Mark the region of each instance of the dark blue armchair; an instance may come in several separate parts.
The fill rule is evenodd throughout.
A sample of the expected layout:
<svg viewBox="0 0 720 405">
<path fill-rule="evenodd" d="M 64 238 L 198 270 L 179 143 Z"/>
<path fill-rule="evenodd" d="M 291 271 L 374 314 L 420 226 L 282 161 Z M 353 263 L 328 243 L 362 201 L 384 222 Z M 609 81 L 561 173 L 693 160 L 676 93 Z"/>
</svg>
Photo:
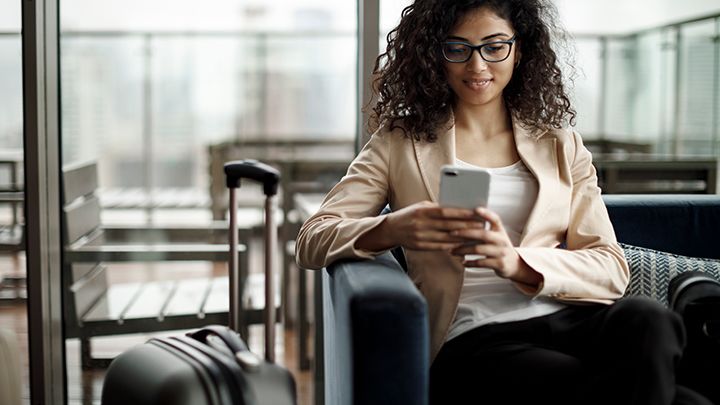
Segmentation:
<svg viewBox="0 0 720 405">
<path fill-rule="evenodd" d="M 325 349 L 318 356 L 317 402 L 332 405 L 366 404 L 417 405 L 427 404 L 429 369 L 429 330 L 425 300 L 406 275 L 400 261 L 389 252 L 373 260 L 337 262 L 321 273 L 322 318 L 318 320 L 323 332 L 318 334 L 318 348 Z M 720 195 L 605 195 L 604 199 L 609 211 L 618 240 L 623 243 L 692 257 L 720 258 Z"/>
</svg>

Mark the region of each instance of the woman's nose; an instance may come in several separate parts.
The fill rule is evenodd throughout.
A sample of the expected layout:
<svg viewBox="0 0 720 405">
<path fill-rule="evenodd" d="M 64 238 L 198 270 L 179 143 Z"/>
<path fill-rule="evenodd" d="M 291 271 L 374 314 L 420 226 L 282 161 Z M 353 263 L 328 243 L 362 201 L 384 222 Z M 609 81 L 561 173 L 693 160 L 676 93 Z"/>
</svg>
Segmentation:
<svg viewBox="0 0 720 405">
<path fill-rule="evenodd" d="M 488 65 L 486 61 L 481 57 L 479 50 L 474 51 L 470 59 L 467 63 L 467 68 L 472 71 L 479 72 L 487 70 Z"/>
</svg>

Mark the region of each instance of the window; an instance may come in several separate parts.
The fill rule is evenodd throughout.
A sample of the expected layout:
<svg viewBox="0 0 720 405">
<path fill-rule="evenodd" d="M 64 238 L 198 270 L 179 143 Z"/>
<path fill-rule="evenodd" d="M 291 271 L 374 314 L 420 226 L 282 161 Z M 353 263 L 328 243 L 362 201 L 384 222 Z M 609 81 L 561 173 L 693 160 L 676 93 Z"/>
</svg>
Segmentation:
<svg viewBox="0 0 720 405">
<path fill-rule="evenodd" d="M 587 37 L 577 38 L 575 46 L 577 51 L 575 68 L 577 75 L 571 89 L 573 96 L 573 104 L 577 111 L 577 130 L 587 139 L 595 139 L 604 135 L 601 131 L 600 110 L 600 88 L 602 84 L 602 43 L 597 38 Z"/>
<path fill-rule="evenodd" d="M 680 83 L 678 121 L 678 131 L 677 135 L 680 141 L 680 148 L 677 153 L 692 155 L 711 155 L 714 148 L 714 124 L 717 99 L 715 95 L 717 88 L 718 73 L 717 58 L 717 47 L 714 39 L 716 34 L 715 20 L 710 19 L 682 26 L 680 30 Z"/>
<path fill-rule="evenodd" d="M 102 187 L 191 188 L 203 194 L 208 187 L 207 145 L 224 141 L 353 139 L 355 130 L 356 19 L 354 2 L 342 1 L 322 4 L 314 1 L 265 2 L 240 0 L 214 2 L 212 7 L 189 1 L 160 1 L 149 5 L 137 0 L 128 2 L 65 0 L 61 5 L 62 102 L 63 110 L 63 158 L 66 163 L 94 158 L 100 161 Z"/>
<path fill-rule="evenodd" d="M 664 29 L 645 32 L 633 38 L 633 51 L 632 81 L 626 85 L 631 87 L 632 91 L 629 95 L 630 125 L 631 131 L 625 140 L 654 144 L 654 153 L 667 154 L 672 149 L 669 140 L 674 129 L 674 107 L 675 77 L 674 68 L 676 47 L 674 41 L 675 37 L 673 29 Z"/>
<path fill-rule="evenodd" d="M 218 225 L 210 221 L 224 219 L 227 203 L 222 167 L 224 161 L 245 158 L 284 160 L 287 149 L 321 143 L 346 146 L 347 155 L 352 154 L 356 128 L 357 17 L 355 1 L 286 0 L 269 2 L 257 0 L 219 0 L 208 3 L 186 0 L 128 1 L 94 0 L 60 0 L 61 95 L 63 165 L 95 160 L 98 166 L 102 220 L 105 229 L 117 225 L 198 226 L 202 231 Z M 109 263 L 106 267 L 108 288 L 135 283 L 211 277 L 224 278 L 225 265 L 186 261 L 181 263 Z M 76 388 L 79 365 L 74 355 L 68 365 L 69 399 L 97 399 L 100 393 L 87 386 L 82 392 Z M 124 346 L 93 338 L 100 343 L 95 355 L 107 348 L 114 354 Z M 66 329 L 68 353 L 77 353 L 78 339 Z M 333 162 L 334 156 L 313 154 L 310 158 L 317 161 L 320 156 L 346 171 L 348 162 Z M 163 201 L 179 202 L 187 208 L 163 206 Z M 256 210 L 248 214 L 248 222 L 261 217 Z M 248 187 L 243 187 L 240 198 L 248 195 Z M 131 306 L 129 319 L 139 305 Z M 326 172 L 311 174 L 321 178 Z M 257 282 L 247 289 L 257 290 Z M 160 298 L 169 296 L 164 289 Z"/>
<path fill-rule="evenodd" d="M 3 386 L 4 392 L 0 393 L 0 402 L 7 400 L 20 403 L 29 403 L 29 372 L 26 274 L 27 274 L 23 237 L 25 231 L 23 205 L 24 190 L 23 159 L 23 104 L 21 10 L 21 2 L 8 0 L 0 0 L 0 332 L 4 351 L 0 356 L 0 378 L 6 383 L 21 380 L 21 385 Z M 8 341 L 16 342 L 17 351 L 8 351 Z"/>
<path fill-rule="evenodd" d="M 0 94 L 3 94 L 0 98 L 0 144 L 3 149 L 22 149 L 22 130 L 23 126 L 22 99 L 22 76 L 20 10 L 20 3 L 7 0 L 0 0 Z"/>
</svg>

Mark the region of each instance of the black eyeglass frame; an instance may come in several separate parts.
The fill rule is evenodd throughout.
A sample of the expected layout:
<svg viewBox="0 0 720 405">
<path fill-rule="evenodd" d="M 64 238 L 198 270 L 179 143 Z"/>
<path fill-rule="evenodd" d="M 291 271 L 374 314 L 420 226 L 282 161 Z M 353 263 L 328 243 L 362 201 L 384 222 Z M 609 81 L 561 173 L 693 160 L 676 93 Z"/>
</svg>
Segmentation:
<svg viewBox="0 0 720 405">
<path fill-rule="evenodd" d="M 477 51 L 484 61 L 490 63 L 498 63 L 507 60 L 512 52 L 512 48 L 516 40 L 516 36 L 514 36 L 508 40 L 496 41 L 486 43 L 478 45 L 473 45 L 463 41 L 444 41 L 442 44 L 442 53 L 445 60 L 451 63 L 465 63 L 471 59 L 474 51 Z M 484 47 L 498 44 L 507 44 L 510 46 L 507 54 L 503 59 L 497 60 L 487 60 L 480 50 Z M 467 46 L 471 51 L 466 59 L 462 60 L 450 60 L 445 53 L 445 46 L 450 44 L 461 45 Z"/>
</svg>

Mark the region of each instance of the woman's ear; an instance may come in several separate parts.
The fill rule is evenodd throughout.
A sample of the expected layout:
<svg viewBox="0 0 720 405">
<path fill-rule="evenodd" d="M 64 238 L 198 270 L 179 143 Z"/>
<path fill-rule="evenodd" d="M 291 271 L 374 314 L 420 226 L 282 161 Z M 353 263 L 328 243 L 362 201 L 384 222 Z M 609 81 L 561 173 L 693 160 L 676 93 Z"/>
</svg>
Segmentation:
<svg viewBox="0 0 720 405">
<path fill-rule="evenodd" d="M 522 57 L 522 53 L 520 49 L 520 43 L 518 40 L 515 44 L 515 67 L 516 69 L 519 65 Z"/>
</svg>

